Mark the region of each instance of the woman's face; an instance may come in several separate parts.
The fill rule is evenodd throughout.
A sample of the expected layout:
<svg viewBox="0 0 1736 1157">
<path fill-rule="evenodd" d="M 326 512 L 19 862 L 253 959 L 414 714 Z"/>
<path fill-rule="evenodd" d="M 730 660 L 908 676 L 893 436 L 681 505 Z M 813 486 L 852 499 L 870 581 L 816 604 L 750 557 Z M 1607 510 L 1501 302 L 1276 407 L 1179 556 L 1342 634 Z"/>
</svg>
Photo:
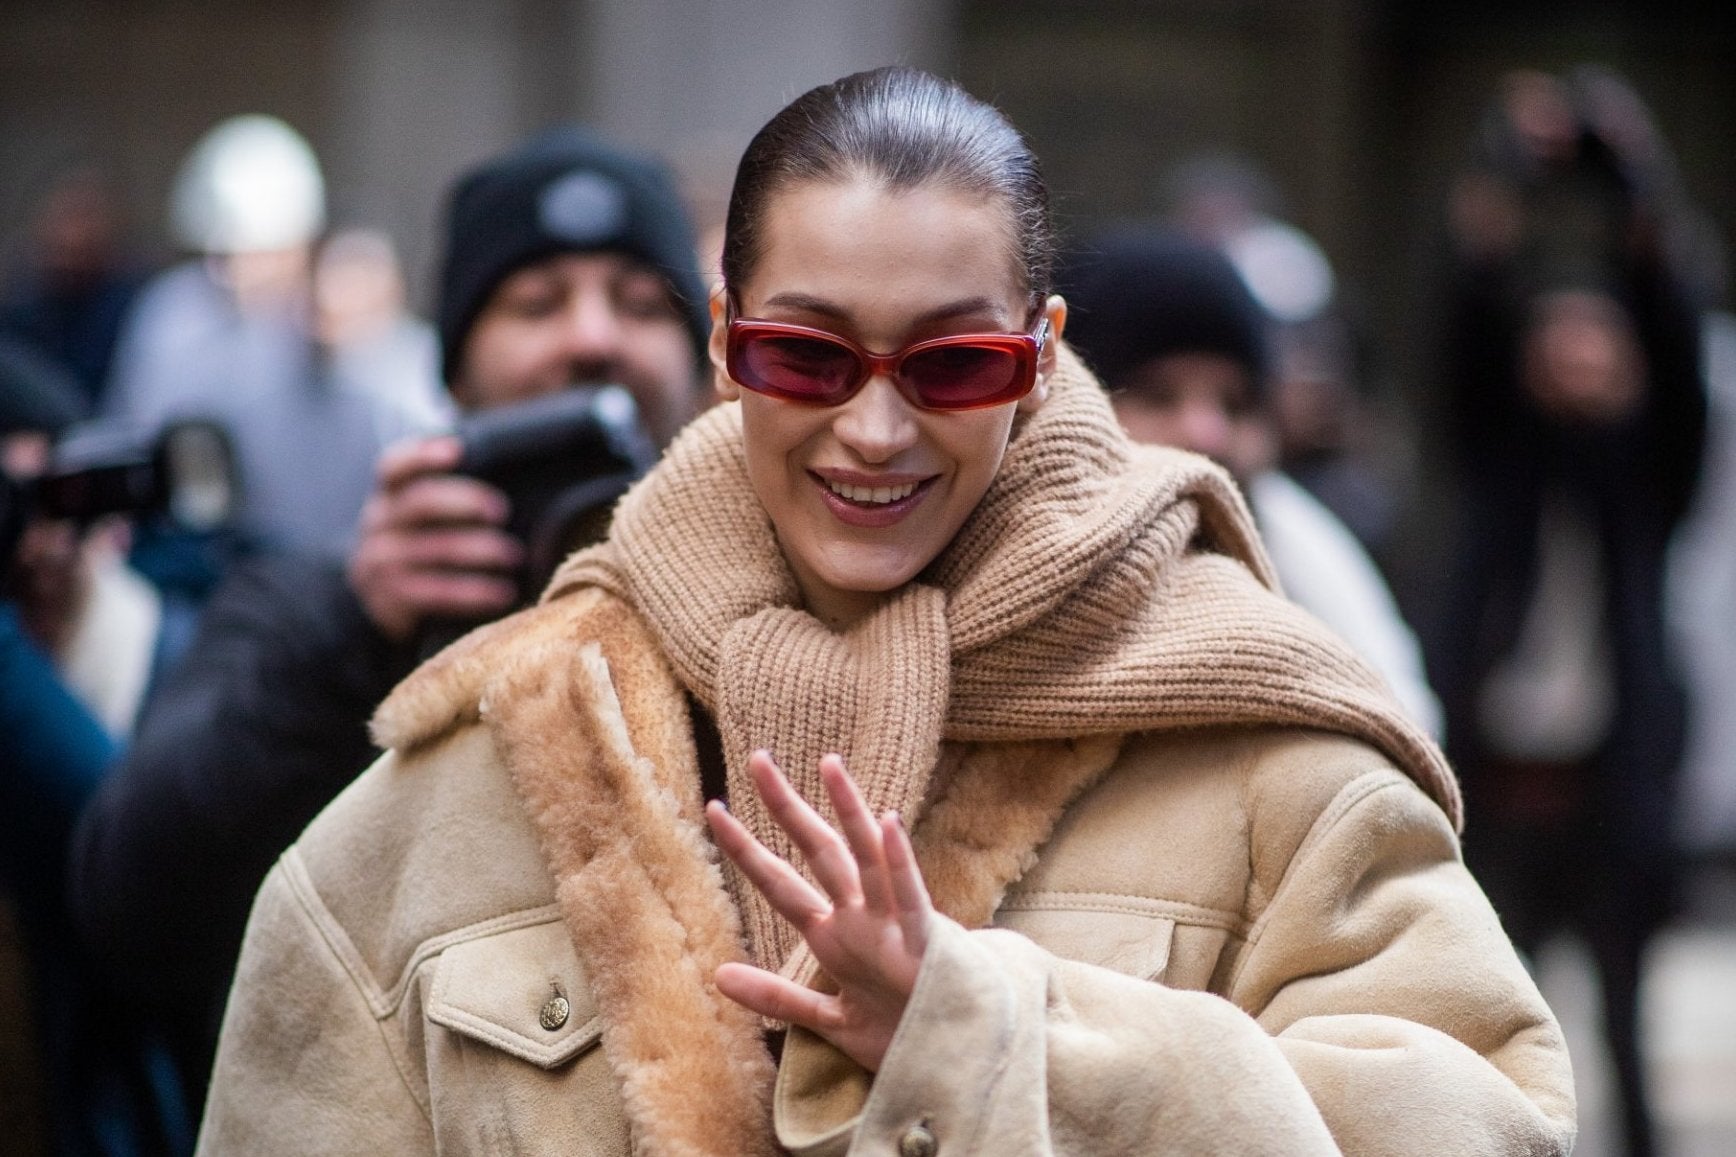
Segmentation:
<svg viewBox="0 0 1736 1157">
<path fill-rule="evenodd" d="M 811 612 L 837 627 L 853 622 L 921 571 L 946 547 L 984 495 L 998 470 L 1017 412 L 1032 412 L 1044 399 L 1066 310 L 1058 297 L 1044 304 L 1052 328 L 1033 391 L 1020 401 L 980 410 L 937 412 L 915 407 L 884 374 L 873 378 L 844 403 L 829 407 L 802 405 L 745 390 L 727 376 L 721 302 L 715 302 L 711 354 L 721 395 L 741 400 L 747 468 Z M 803 182 L 774 193 L 765 208 L 761 257 L 744 284 L 733 286 L 741 316 L 824 329 L 882 354 L 917 341 L 956 334 L 1028 331 L 1035 320 L 1017 263 L 1009 218 L 1002 204 L 943 187 L 924 186 L 893 193 L 869 178 L 841 182 Z"/>
</svg>

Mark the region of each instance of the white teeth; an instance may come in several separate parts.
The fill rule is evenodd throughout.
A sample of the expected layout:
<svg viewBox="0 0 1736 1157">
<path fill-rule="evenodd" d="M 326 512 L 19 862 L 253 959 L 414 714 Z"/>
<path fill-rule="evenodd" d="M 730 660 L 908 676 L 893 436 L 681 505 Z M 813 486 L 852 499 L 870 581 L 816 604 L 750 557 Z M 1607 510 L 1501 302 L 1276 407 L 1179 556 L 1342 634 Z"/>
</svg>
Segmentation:
<svg viewBox="0 0 1736 1157">
<path fill-rule="evenodd" d="M 893 487 L 870 487 L 854 486 L 833 481 L 828 481 L 828 485 L 833 492 L 850 501 L 865 504 L 887 504 L 908 497 L 918 487 L 916 482 Z"/>
</svg>

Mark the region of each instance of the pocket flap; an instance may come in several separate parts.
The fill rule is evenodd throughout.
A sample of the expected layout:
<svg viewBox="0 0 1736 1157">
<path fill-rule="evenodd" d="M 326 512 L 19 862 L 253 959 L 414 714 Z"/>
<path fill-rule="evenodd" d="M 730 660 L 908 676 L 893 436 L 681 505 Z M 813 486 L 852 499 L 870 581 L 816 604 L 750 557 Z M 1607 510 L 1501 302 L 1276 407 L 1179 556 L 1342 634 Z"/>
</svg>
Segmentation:
<svg viewBox="0 0 1736 1157">
<path fill-rule="evenodd" d="M 490 935 L 449 947 L 442 952 L 426 1011 L 427 1018 L 444 1027 L 546 1069 L 565 1063 L 600 1038 L 601 1027 L 593 997 L 564 925 L 554 921 Z"/>
<path fill-rule="evenodd" d="M 1055 893 L 1026 896 L 1010 902 L 995 915 L 994 925 L 1020 933 L 1046 949 L 1067 959 L 1104 967 L 1139 979 L 1160 980 L 1168 965 L 1176 921 L 1168 916 L 1134 910 L 1084 906 L 1080 901 Z"/>
</svg>

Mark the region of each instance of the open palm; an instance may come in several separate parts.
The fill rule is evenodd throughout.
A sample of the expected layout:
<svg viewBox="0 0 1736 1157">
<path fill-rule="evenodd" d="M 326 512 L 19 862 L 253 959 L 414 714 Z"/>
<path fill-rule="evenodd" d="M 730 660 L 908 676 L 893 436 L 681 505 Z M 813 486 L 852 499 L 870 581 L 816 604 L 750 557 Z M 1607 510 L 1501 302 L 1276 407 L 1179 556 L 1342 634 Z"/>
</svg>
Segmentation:
<svg viewBox="0 0 1736 1157">
<path fill-rule="evenodd" d="M 834 995 L 805 988 L 773 973 L 744 964 L 723 964 L 715 977 L 722 993 L 760 1015 L 800 1025 L 816 1032 L 871 1072 L 879 1068 L 913 989 L 926 947 L 932 908 L 907 835 L 895 812 L 874 818 L 837 754 L 822 758 L 821 778 L 840 820 L 840 835 L 796 792 L 765 750 L 750 755 L 749 773 L 771 816 L 790 836 L 818 882 L 818 888 L 760 842 L 716 800 L 706 812 L 719 847 L 802 935 L 818 962 L 838 988 Z"/>
</svg>

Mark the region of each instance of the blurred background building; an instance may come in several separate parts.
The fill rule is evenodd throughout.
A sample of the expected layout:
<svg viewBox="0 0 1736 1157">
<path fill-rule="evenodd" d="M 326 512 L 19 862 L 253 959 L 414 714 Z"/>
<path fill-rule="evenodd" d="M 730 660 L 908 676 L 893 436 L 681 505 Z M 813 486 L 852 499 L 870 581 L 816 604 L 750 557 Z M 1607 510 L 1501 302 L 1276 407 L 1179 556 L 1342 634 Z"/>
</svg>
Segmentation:
<svg viewBox="0 0 1736 1157">
<path fill-rule="evenodd" d="M 101 246 L 119 283 L 179 258 L 166 208 L 182 157 L 220 119 L 248 112 L 277 116 L 307 137 L 323 168 L 330 226 L 368 230 L 396 246 L 413 308 L 430 306 L 440 196 L 456 172 L 552 122 L 582 120 L 623 143 L 660 152 L 677 168 L 702 226 L 720 221 L 736 159 L 752 131 L 800 90 L 855 69 L 899 60 L 948 74 L 1005 109 L 1043 159 L 1065 231 L 1077 238 L 1110 221 L 1178 212 L 1178 174 L 1199 173 L 1201 158 L 1230 158 L 1258 180 L 1248 191 L 1258 214 L 1292 225 L 1322 259 L 1344 334 L 1336 351 L 1365 419 L 1358 448 L 1386 495 L 1370 507 L 1367 537 L 1403 604 L 1427 605 L 1439 547 L 1432 386 L 1450 186 L 1500 76 L 1517 67 L 1558 72 L 1588 61 L 1619 70 L 1643 97 L 1674 154 L 1684 198 L 1696 208 L 1707 301 L 1730 302 L 1727 267 L 1714 260 L 1736 229 L 1736 5 L 1663 0 L 1113 0 L 487 0 L 6 0 L 0 7 L 0 271 L 8 280 L 46 236 L 44 206 L 69 173 L 94 174 L 61 237 L 92 262 Z M 1686 1153 L 1736 1151 L 1736 935 L 1664 943 L 1647 993 L 1665 1133 Z M 1691 543 L 1702 580 L 1681 598 L 1701 624 L 1736 624 L 1728 496 Z M 1726 738 L 1688 779 L 1703 791 L 1695 838 L 1736 862 L 1736 745 Z M 1566 1013 L 1591 1010 L 1572 957 L 1552 957 Z M 1584 1153 L 1601 1153 L 1597 1062 L 1580 1058 L 1590 1107 Z M 1730 385 L 1712 387 L 1727 446 L 1712 457 L 1730 489 Z M 25 1137 L 17 1099 L 0 1091 L 0 1137 Z M 1725 678 L 1723 710 L 1709 712 L 1728 737 L 1736 693 Z M 0 1067 L 16 1040 L 0 1001 Z M 1728 648 L 1697 660 L 1706 671 L 1731 671 Z M 1722 928 L 1736 930 L 1736 900 L 1726 899 Z M 1596 1031 L 1569 1026 L 1590 1053 Z"/>
<path fill-rule="evenodd" d="M 402 248 L 416 299 L 425 302 L 438 191 L 458 168 L 554 119 L 580 118 L 628 144 L 661 150 L 681 167 L 701 216 L 716 216 L 745 137 L 795 92 L 854 68 L 897 60 L 946 71 L 999 103 L 1031 137 L 1073 223 L 1152 211 L 1166 169 L 1199 152 L 1233 149 L 1257 160 L 1283 195 L 1285 214 L 1318 240 L 1384 331 L 1416 329 L 1415 259 L 1438 233 L 1445 185 L 1497 75 L 1511 67 L 1557 68 L 1592 59 L 1621 70 L 1646 97 L 1677 151 L 1689 193 L 1728 237 L 1736 228 L 1736 9 L 1677 0 L 1448 0 L 1423 6 L 1390 0 L 1083 0 L 1063 5 L 1016 0 L 730 0 L 495 0 L 284 0 L 222 4 L 183 0 L 8 0 L 0 12 L 0 246 L 12 250 L 26 227 L 32 195 L 56 165 L 92 157 L 112 166 L 139 239 L 167 244 L 163 209 L 177 162 L 204 131 L 224 115 L 259 111 L 281 117 L 309 138 L 326 169 L 334 220 L 383 228 Z"/>
<path fill-rule="evenodd" d="M 581 119 L 626 144 L 660 150 L 679 168 L 701 223 L 720 218 L 735 160 L 751 131 L 795 93 L 853 69 L 897 60 L 946 72 L 999 103 L 1032 138 L 1072 231 L 1165 208 L 1167 174 L 1200 155 L 1229 154 L 1256 164 L 1277 201 L 1268 208 L 1312 237 L 1332 263 L 1344 310 L 1366 340 L 1356 347 L 1358 384 L 1402 435 L 1430 419 L 1424 389 L 1433 352 L 1433 258 L 1441 252 L 1448 185 L 1498 75 L 1517 66 L 1553 70 L 1592 60 L 1621 71 L 1645 97 L 1680 163 L 1683 187 L 1718 239 L 1736 236 L 1736 7 L 1675 0 L 1451 0 L 1425 5 L 1388 0 L 1083 0 L 1063 5 L 1016 0 L 639 0 L 287 0 L 223 4 L 186 0 L 9 0 L 0 10 L 0 254 L 17 254 L 45 188 L 69 166 L 92 161 L 112 175 L 128 237 L 151 259 L 171 256 L 165 207 L 178 161 L 220 117 L 255 111 L 281 117 L 309 139 L 326 173 L 332 222 L 380 230 L 398 246 L 414 307 L 428 305 L 439 192 L 461 167 L 555 120 Z M 1380 442 L 1388 474 L 1410 479 L 1409 522 L 1428 521 L 1428 456 L 1401 436 Z M 1430 564 L 1402 533 L 1380 547 L 1404 601 Z"/>
</svg>

